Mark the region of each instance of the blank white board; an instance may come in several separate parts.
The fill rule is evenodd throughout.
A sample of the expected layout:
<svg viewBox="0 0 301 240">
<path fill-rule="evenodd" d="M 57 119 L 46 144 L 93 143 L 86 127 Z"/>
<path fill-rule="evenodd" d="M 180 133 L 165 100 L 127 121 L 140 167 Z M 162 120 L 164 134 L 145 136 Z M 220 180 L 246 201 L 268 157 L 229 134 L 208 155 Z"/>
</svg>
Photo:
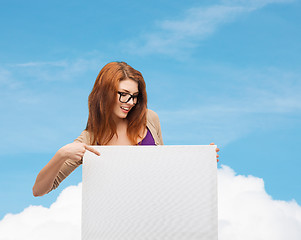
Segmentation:
<svg viewBox="0 0 301 240">
<path fill-rule="evenodd" d="M 215 146 L 209 145 L 203 146 L 94 146 L 102 155 L 98 156 L 88 151 L 84 154 L 83 165 L 82 204 L 82 240 L 89 240 L 217 240 L 217 168 Z"/>
</svg>

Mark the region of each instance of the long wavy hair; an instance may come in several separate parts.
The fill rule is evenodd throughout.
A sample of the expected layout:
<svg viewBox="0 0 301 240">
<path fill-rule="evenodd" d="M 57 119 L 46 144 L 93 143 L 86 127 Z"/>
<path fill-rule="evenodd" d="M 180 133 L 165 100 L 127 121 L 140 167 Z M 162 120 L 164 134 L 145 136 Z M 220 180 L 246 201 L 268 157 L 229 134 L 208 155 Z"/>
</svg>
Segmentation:
<svg viewBox="0 0 301 240">
<path fill-rule="evenodd" d="M 104 66 L 99 73 L 97 77 L 93 88 L 88 99 L 89 114 L 86 129 L 91 135 L 91 145 L 107 145 L 116 133 L 116 125 L 113 119 L 113 110 L 116 103 L 119 82 L 126 79 L 131 79 L 138 83 L 138 88 L 139 92 L 137 104 L 132 108 L 126 117 L 128 121 L 127 134 L 132 144 L 136 145 L 139 137 L 146 127 L 147 99 L 146 87 L 144 79 L 141 73 L 124 62 L 111 62 Z"/>
</svg>

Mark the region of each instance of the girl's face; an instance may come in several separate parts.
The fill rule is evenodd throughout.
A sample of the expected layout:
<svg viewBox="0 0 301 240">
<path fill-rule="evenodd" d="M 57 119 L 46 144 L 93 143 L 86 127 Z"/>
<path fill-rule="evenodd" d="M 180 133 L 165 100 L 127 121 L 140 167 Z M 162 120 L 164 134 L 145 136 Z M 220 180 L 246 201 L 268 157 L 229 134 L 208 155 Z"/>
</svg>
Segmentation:
<svg viewBox="0 0 301 240">
<path fill-rule="evenodd" d="M 114 108 L 113 113 L 116 117 L 120 119 L 124 119 L 126 118 L 129 111 L 134 107 L 137 102 L 139 92 L 138 87 L 138 83 L 135 81 L 130 79 L 126 79 L 119 82 L 118 93 L 116 97 L 116 102 Z"/>
</svg>

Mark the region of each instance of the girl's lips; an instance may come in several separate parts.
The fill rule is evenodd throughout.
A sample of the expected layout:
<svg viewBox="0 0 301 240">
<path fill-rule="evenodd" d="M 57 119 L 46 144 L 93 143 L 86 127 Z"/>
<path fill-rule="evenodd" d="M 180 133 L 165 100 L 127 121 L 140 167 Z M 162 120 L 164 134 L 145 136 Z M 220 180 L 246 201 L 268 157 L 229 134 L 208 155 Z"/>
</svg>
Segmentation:
<svg viewBox="0 0 301 240">
<path fill-rule="evenodd" d="M 128 113 L 130 110 L 130 108 L 127 109 L 129 110 L 127 110 L 122 107 L 120 107 L 121 109 L 124 113 Z"/>
</svg>

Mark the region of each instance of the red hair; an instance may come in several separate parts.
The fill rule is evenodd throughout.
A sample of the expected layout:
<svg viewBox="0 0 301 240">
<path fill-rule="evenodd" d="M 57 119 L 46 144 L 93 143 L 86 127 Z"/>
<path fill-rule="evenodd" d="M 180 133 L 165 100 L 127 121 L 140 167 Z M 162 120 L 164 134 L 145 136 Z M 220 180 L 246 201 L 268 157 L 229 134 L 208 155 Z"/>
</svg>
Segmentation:
<svg viewBox="0 0 301 240">
<path fill-rule="evenodd" d="M 143 133 L 146 126 L 147 98 L 145 82 L 141 73 L 124 62 L 111 62 L 104 66 L 99 73 L 97 77 L 93 88 L 88 98 L 89 114 L 86 129 L 92 136 L 92 145 L 106 145 L 113 137 L 116 133 L 116 125 L 113 119 L 113 109 L 116 102 L 119 82 L 126 79 L 130 79 L 136 81 L 138 85 L 139 94 L 137 103 L 127 115 L 128 124 L 127 133 L 132 144 L 137 144 L 138 137 L 143 137 L 138 134 Z"/>
</svg>

